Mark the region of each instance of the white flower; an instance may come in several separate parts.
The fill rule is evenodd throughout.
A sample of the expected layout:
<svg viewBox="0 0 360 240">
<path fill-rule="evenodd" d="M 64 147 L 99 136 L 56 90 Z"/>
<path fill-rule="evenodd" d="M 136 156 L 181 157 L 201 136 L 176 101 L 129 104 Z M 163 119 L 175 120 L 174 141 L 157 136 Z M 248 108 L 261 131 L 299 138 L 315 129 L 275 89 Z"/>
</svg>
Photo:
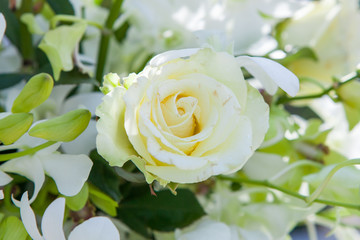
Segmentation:
<svg viewBox="0 0 360 240">
<path fill-rule="evenodd" d="M 293 96 L 296 92 L 298 87 L 298 80 L 292 73 L 275 62 L 261 58 L 240 57 L 236 59 L 232 56 L 224 52 L 215 52 L 210 49 L 186 49 L 175 51 L 169 51 L 154 57 L 144 71 L 137 75 L 131 75 L 130 80 L 134 81 L 127 91 L 122 87 L 117 87 L 104 97 L 103 102 L 97 109 L 96 113 L 100 118 L 97 124 L 98 133 L 97 142 L 98 152 L 112 165 L 121 166 L 130 158 L 145 175 L 149 183 L 157 176 L 163 184 L 168 182 L 189 183 L 202 181 L 214 175 L 233 172 L 239 170 L 262 142 L 268 127 L 268 107 L 259 92 L 248 84 L 243 77 L 240 66 L 244 66 L 256 77 L 263 82 L 268 92 L 275 93 L 278 85 Z"/>
<path fill-rule="evenodd" d="M 56 143 L 33 154 L 9 160 L 0 165 L 0 186 L 4 186 L 10 182 L 12 178 L 4 172 L 19 174 L 34 182 L 34 190 L 30 202 L 34 201 L 44 182 L 45 178 L 45 174 L 53 178 L 60 193 L 67 196 L 75 196 L 81 189 L 88 177 L 92 166 L 92 162 L 89 157 L 83 154 L 79 155 L 60 154 L 56 150 L 60 147 L 61 143 Z M 11 145 L 6 145 L 0 146 L 0 150 L 13 149 L 28 149 L 39 145 L 46 142 L 45 140 L 37 138 L 31 137 L 25 133 L 18 141 Z"/>
<path fill-rule="evenodd" d="M 313 1 L 305 8 L 294 14 L 294 18 L 289 21 L 282 35 L 284 44 L 297 47 L 309 46 L 314 50 L 318 58 L 318 62 L 308 59 L 300 59 L 292 63 L 289 67 L 295 73 L 299 76 L 309 77 L 329 83 L 332 81 L 332 76 L 341 77 L 356 69 L 356 65 L 360 63 L 360 50 L 358 46 L 360 38 L 358 22 L 360 21 L 360 13 L 357 0 L 324 0 L 322 1 Z"/>
<path fill-rule="evenodd" d="M 63 229 L 63 225 L 65 205 L 65 198 L 58 198 L 51 203 L 45 211 L 41 222 L 42 236 L 40 233 L 37 226 L 34 212 L 31 208 L 28 198 L 28 194 L 26 191 L 21 198 L 20 206 L 20 212 L 21 218 L 26 230 L 32 239 L 37 240 L 66 240 Z M 119 232 L 110 220 L 105 217 L 93 217 L 74 228 L 67 238 L 69 240 L 100 240 L 98 239 L 107 240 L 120 240 Z"/>
</svg>

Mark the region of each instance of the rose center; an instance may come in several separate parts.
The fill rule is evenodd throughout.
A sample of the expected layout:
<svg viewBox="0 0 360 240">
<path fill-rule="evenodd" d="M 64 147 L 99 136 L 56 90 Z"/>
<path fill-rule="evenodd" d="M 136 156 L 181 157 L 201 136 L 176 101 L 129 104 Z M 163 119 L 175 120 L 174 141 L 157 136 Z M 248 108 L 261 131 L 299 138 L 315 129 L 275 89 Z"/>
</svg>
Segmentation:
<svg viewBox="0 0 360 240">
<path fill-rule="evenodd" d="M 191 96 L 185 96 L 180 94 L 182 93 L 178 93 L 165 98 L 161 103 L 161 107 L 164 118 L 165 121 L 172 133 L 177 136 L 182 138 L 192 136 L 198 132 L 198 123 L 200 116 L 200 108 L 198 105 L 198 100 Z"/>
</svg>

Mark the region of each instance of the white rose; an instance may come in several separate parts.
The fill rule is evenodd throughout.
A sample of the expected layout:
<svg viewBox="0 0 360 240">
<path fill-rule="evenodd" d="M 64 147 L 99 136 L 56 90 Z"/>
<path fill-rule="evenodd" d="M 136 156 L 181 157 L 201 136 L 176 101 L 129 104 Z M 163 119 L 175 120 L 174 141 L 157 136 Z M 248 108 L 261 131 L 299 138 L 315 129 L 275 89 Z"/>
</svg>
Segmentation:
<svg viewBox="0 0 360 240">
<path fill-rule="evenodd" d="M 113 166 L 122 166 L 127 160 L 132 160 L 145 175 L 148 182 L 158 179 L 163 185 L 169 182 L 190 183 L 202 181 L 213 175 L 237 171 L 242 167 L 261 143 L 268 128 L 269 108 L 257 90 L 249 85 L 244 79 L 240 66 L 245 66 L 254 76 L 258 76 L 270 93 L 274 94 L 277 88 L 275 82 L 293 96 L 297 92 L 298 80 L 293 74 L 278 64 L 267 59 L 260 58 L 240 57 L 236 58 L 224 52 L 215 52 L 210 49 L 186 49 L 163 53 L 153 58 L 145 69 L 137 75 L 131 75 L 127 81 L 134 81 L 127 90 L 121 86 L 113 88 L 104 98 L 96 113 L 100 118 L 97 124 L 97 144 L 98 152 Z"/>
</svg>

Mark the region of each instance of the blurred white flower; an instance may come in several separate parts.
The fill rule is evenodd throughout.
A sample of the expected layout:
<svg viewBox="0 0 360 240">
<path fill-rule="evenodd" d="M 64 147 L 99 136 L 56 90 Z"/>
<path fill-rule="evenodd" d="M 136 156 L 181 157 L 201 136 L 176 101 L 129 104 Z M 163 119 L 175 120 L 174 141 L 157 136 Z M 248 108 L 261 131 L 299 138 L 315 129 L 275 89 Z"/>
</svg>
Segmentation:
<svg viewBox="0 0 360 240">
<path fill-rule="evenodd" d="M 45 211 L 41 223 L 42 236 L 40 233 L 37 226 L 35 215 L 30 206 L 30 203 L 28 199 L 28 194 L 26 191 L 22 197 L 19 205 L 21 218 L 26 230 L 32 239 L 37 240 L 66 240 L 63 229 L 63 225 L 65 205 L 65 198 L 58 198 L 51 203 Z M 81 224 L 75 227 L 69 235 L 67 239 L 70 240 L 97 240 L 101 239 L 106 240 L 120 240 L 119 232 L 111 221 L 105 217 L 94 217 L 85 221 Z"/>
<path fill-rule="evenodd" d="M 303 5 L 303 2 L 295 1 L 271 0 L 207 0 L 203 1 L 181 0 L 170 1 L 152 0 L 133 0 L 124 2 L 124 10 L 131 25 L 127 33 L 127 37 L 122 47 L 118 50 L 124 58 L 120 62 L 117 50 L 113 52 L 110 70 L 120 73 L 126 70 L 125 66 L 135 69 L 145 61 L 150 55 L 174 49 L 194 47 L 213 47 L 219 51 L 231 51 L 233 46 L 236 55 L 248 52 L 263 54 L 276 46 L 275 40 L 269 37 L 274 20 L 270 20 L 261 16 L 261 12 L 277 17 L 289 17 L 295 9 Z M 118 48 L 114 44 L 114 49 Z"/>
<path fill-rule="evenodd" d="M 323 0 L 321 1 L 312 1 L 304 8 L 295 13 L 294 17 L 288 22 L 282 36 L 285 45 L 300 47 L 309 46 L 314 50 L 318 58 L 318 62 L 308 59 L 300 59 L 292 63 L 289 67 L 294 73 L 301 77 L 309 77 L 329 83 L 331 83 L 332 76 L 340 77 L 353 71 L 356 69 L 356 65 L 360 63 L 360 48 L 357 46 L 360 41 L 359 27 L 360 17 L 360 13 L 357 0 Z"/>
<path fill-rule="evenodd" d="M 34 201 L 42 186 L 45 180 L 45 174 L 53 178 L 60 193 L 67 196 L 75 196 L 81 189 L 88 177 L 92 166 L 92 162 L 89 157 L 83 154 L 79 155 L 60 154 L 57 150 L 61 144 L 60 142 L 41 150 L 32 155 L 28 155 L 21 157 L 9 160 L 0 165 L 0 186 L 6 185 L 13 179 L 4 172 L 15 173 L 24 176 L 33 182 L 34 182 L 34 190 L 30 202 Z M 13 149 L 28 149 L 37 146 L 46 142 L 45 140 L 32 137 L 25 133 L 18 141 L 11 145 L 4 145 L 0 146 L 0 150 Z"/>
</svg>

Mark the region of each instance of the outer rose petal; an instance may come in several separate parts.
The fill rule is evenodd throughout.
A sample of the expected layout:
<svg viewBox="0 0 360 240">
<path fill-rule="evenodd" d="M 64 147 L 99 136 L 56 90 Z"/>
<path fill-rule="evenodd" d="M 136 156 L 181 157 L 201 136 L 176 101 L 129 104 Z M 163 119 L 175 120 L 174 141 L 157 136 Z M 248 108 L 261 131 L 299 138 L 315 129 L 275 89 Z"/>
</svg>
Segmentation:
<svg viewBox="0 0 360 240">
<path fill-rule="evenodd" d="M 295 96 L 299 89 L 299 82 L 297 78 L 294 74 L 284 67 L 278 63 L 268 59 L 259 57 L 253 57 L 241 56 L 236 58 L 240 66 L 244 67 L 256 78 L 263 84 L 265 88 L 269 93 L 273 95 L 276 91 L 278 86 L 281 88 L 291 96 Z"/>
<path fill-rule="evenodd" d="M 123 99 L 126 89 L 121 87 L 117 87 L 103 98 L 103 102 L 96 108 L 96 113 L 100 118 L 97 123 L 96 128 L 97 126 L 98 135 L 96 139 L 96 143 L 98 152 L 113 166 L 117 166 L 121 167 L 125 162 L 129 160 L 129 156 L 138 154 L 134 150 L 132 145 L 129 141 L 127 133 L 126 134 L 124 126 L 125 122 L 124 118 L 125 116 L 125 103 Z"/>
<path fill-rule="evenodd" d="M 190 56 L 194 54 L 200 50 L 199 48 L 190 48 L 188 49 L 176 50 L 164 52 L 164 53 L 156 55 L 150 62 L 150 66 L 155 67 L 157 67 L 167 62 L 178 58 L 182 58 Z"/>
</svg>

